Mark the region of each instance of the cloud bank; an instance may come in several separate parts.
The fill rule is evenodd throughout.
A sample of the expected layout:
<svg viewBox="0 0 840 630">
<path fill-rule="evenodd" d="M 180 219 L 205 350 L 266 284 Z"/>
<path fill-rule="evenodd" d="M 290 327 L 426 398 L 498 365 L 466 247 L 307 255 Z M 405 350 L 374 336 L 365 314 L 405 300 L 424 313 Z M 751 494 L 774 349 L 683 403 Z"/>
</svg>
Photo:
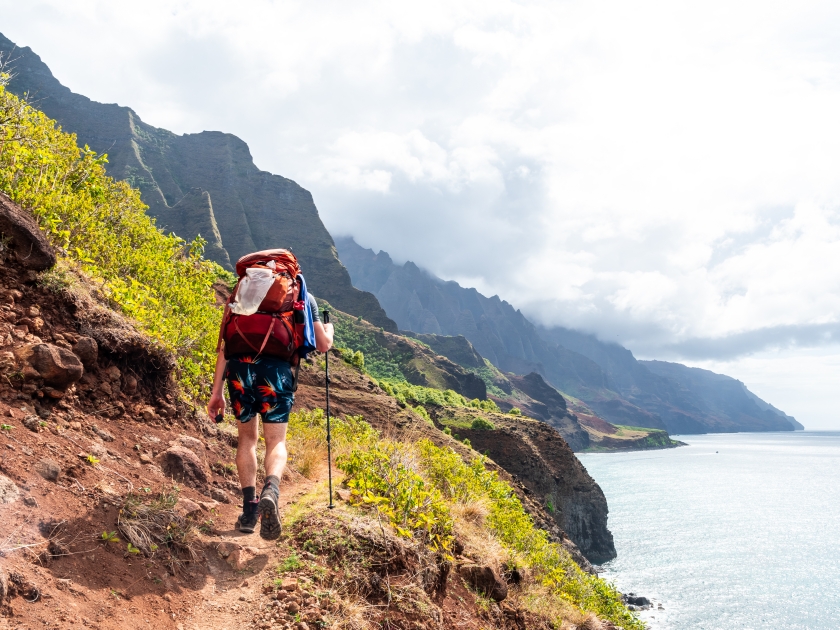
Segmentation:
<svg viewBox="0 0 840 630">
<path fill-rule="evenodd" d="M 259 167 L 288 176 L 312 191 L 325 223 L 334 234 L 352 234 L 361 245 L 388 251 L 397 260 L 412 260 L 435 274 L 506 299 L 540 322 L 579 328 L 627 345 L 640 356 L 702 361 L 738 361 L 755 354 L 778 361 L 802 348 L 840 348 L 840 156 L 840 5 L 828 2 L 769 3 L 712 1 L 687 3 L 597 1 L 388 3 L 166 1 L 40 0 L 24 3 L 1 0 L 4 34 L 39 53 L 64 84 L 94 99 L 133 106 L 145 121 L 183 133 L 215 128 L 237 134 L 249 143 Z"/>
</svg>

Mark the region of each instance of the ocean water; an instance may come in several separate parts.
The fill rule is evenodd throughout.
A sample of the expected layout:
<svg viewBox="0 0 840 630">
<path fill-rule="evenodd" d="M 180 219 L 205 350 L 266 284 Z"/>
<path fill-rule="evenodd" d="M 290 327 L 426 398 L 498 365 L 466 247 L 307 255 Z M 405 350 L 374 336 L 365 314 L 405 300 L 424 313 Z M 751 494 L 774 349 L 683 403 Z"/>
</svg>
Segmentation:
<svg viewBox="0 0 840 630">
<path fill-rule="evenodd" d="M 605 493 L 610 511 L 608 524 L 614 535 L 618 558 L 602 566 L 602 576 L 614 582 L 620 590 L 646 596 L 663 607 L 640 614 L 652 629 L 699 630 L 732 629 L 840 629 L 840 432 L 800 432 L 760 434 L 721 434 L 677 437 L 690 445 L 672 450 L 578 455 Z"/>
</svg>

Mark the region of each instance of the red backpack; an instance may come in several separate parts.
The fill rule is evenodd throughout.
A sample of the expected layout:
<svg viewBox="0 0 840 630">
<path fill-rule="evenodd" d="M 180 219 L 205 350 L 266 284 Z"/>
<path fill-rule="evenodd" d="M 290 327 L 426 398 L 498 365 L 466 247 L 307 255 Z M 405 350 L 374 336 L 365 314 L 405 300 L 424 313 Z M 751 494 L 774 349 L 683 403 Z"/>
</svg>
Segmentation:
<svg viewBox="0 0 840 630">
<path fill-rule="evenodd" d="M 217 353 L 223 342 L 225 359 L 241 355 L 255 356 L 262 354 L 278 357 L 294 364 L 298 362 L 297 349 L 302 345 L 304 332 L 304 303 L 298 300 L 300 289 L 298 278 L 300 270 L 296 257 L 286 249 L 273 249 L 253 253 L 238 259 L 235 269 L 239 279 L 226 305 L 217 346 Z M 255 313 L 248 315 L 237 314 L 231 310 L 231 305 L 236 301 L 241 282 L 249 268 L 273 269 L 273 282 Z"/>
</svg>

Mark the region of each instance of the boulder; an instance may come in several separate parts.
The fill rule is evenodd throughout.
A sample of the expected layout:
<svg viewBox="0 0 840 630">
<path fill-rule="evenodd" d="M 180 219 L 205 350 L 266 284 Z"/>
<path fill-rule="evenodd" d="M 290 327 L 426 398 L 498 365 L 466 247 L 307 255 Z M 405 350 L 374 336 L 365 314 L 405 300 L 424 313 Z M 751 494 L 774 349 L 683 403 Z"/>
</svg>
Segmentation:
<svg viewBox="0 0 840 630">
<path fill-rule="evenodd" d="M 21 265 L 30 270 L 41 271 L 51 268 L 57 262 L 54 250 L 32 215 L 24 210 L 10 199 L 7 195 L 0 193 L 0 230 L 6 237 L 11 239 L 11 244 L 16 258 Z"/>
<path fill-rule="evenodd" d="M 640 607 L 648 607 L 652 604 L 649 599 L 643 596 L 636 596 L 631 593 L 622 597 L 626 604 L 635 606 Z"/>
<path fill-rule="evenodd" d="M 191 436 L 185 435 L 180 435 L 171 445 L 179 444 L 194 451 L 195 452 L 199 452 L 205 450 L 205 446 L 203 442 L 196 438 Z"/>
<path fill-rule="evenodd" d="M 161 467 L 165 475 L 179 481 L 195 487 L 204 486 L 208 481 L 208 476 L 203 466 L 202 462 L 194 452 L 183 446 L 175 445 L 160 454 Z"/>
<path fill-rule="evenodd" d="M 12 480 L 5 476 L 0 474 L 0 504 L 5 504 L 14 502 L 20 496 L 20 491 L 17 485 Z"/>
<path fill-rule="evenodd" d="M 459 567 L 458 571 L 462 578 L 476 591 L 498 602 L 503 600 L 507 597 L 508 589 L 507 585 L 496 573 L 491 567 L 471 564 L 467 564 Z"/>
<path fill-rule="evenodd" d="M 222 490 L 218 488 L 210 488 L 209 494 L 212 499 L 221 503 L 231 503 L 230 498 L 228 494 Z"/>
<path fill-rule="evenodd" d="M 79 358 L 86 369 L 91 370 L 96 367 L 98 359 L 98 344 L 92 337 L 80 337 L 78 341 L 72 346 L 72 352 Z"/>
<path fill-rule="evenodd" d="M 45 479 L 49 481 L 56 481 L 61 473 L 61 468 L 56 462 L 50 459 L 44 458 L 35 464 L 35 470 Z"/>
<path fill-rule="evenodd" d="M 83 364 L 74 353 L 63 348 L 51 344 L 41 343 L 22 346 L 16 350 L 17 357 L 32 366 L 46 384 L 54 387 L 65 388 L 81 379 L 84 372 Z"/>
</svg>

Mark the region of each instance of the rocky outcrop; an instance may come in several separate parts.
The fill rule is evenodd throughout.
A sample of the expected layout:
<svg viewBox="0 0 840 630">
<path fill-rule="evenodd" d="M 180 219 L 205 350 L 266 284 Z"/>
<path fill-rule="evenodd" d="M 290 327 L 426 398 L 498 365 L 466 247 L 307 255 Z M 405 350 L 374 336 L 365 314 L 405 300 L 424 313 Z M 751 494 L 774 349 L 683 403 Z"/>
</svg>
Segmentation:
<svg viewBox="0 0 840 630">
<path fill-rule="evenodd" d="M 6 240 L 0 250 L 0 256 L 5 256 L 11 250 L 15 258 L 23 267 L 37 271 L 41 271 L 52 267 L 56 261 L 54 249 L 48 241 L 31 214 L 25 211 L 9 199 L 7 195 L 0 193 L 0 233 Z"/>
<path fill-rule="evenodd" d="M 565 399 L 557 390 L 551 387 L 536 371 L 524 376 L 510 375 L 506 376 L 514 387 L 529 397 L 518 402 L 521 411 L 528 416 L 542 421 L 554 427 L 561 434 L 572 449 L 577 451 L 583 450 L 589 446 L 589 436 L 579 423 L 576 417 L 568 412 Z"/>
<path fill-rule="evenodd" d="M 364 318 L 379 327 L 396 333 L 397 326 L 385 313 L 373 295 L 353 287 L 348 273 L 338 259 L 332 238 L 322 223 L 310 193 L 291 180 L 258 169 L 254 163 L 247 144 L 232 134 L 210 131 L 180 136 L 144 123 L 132 109 L 114 104 L 101 104 L 74 93 L 59 83 L 39 57 L 27 47 L 19 48 L 0 34 L 0 51 L 14 60 L 14 77 L 8 88 L 19 96 L 26 92 L 37 95 L 37 107 L 60 124 L 64 130 L 77 134 L 79 145 L 87 144 L 95 151 L 108 154 L 107 171 L 114 178 L 124 180 L 141 191 L 141 197 L 160 226 L 188 240 L 200 235 L 207 240 L 206 256 L 229 269 L 236 259 L 253 251 L 283 247 L 291 248 L 298 257 L 312 293 L 329 301 L 344 311 Z"/>
<path fill-rule="evenodd" d="M 468 438 L 474 450 L 484 453 L 517 479 L 534 499 L 542 504 L 560 528 L 564 530 L 588 560 L 596 564 L 605 562 L 615 557 L 616 553 L 612 535 L 607 527 L 608 508 L 604 494 L 574 454 L 569 446 L 553 428 L 541 422 L 528 419 L 509 419 L 497 414 L 491 419 L 496 428 L 490 430 L 458 429 L 458 438 Z"/>
<path fill-rule="evenodd" d="M 470 438 L 472 449 L 442 433 L 399 406 L 395 399 L 386 395 L 372 384 L 369 377 L 354 371 L 345 364 L 331 362 L 331 411 L 337 415 L 361 415 L 376 428 L 392 436 L 404 432 L 414 440 L 424 436 L 439 445 L 452 448 L 467 457 L 486 452 L 491 459 L 486 464 L 498 473 L 501 479 L 508 481 L 537 525 L 547 531 L 553 540 L 563 545 L 584 570 L 593 570 L 588 559 L 598 562 L 615 557 L 615 549 L 607 523 L 608 508 L 603 493 L 556 430 L 540 421 L 515 418 L 501 414 L 487 414 L 495 428 L 487 430 L 457 429 L 459 438 Z M 301 371 L 300 385 L 295 400 L 296 410 L 323 406 L 324 387 L 323 376 L 305 369 Z"/>
</svg>

